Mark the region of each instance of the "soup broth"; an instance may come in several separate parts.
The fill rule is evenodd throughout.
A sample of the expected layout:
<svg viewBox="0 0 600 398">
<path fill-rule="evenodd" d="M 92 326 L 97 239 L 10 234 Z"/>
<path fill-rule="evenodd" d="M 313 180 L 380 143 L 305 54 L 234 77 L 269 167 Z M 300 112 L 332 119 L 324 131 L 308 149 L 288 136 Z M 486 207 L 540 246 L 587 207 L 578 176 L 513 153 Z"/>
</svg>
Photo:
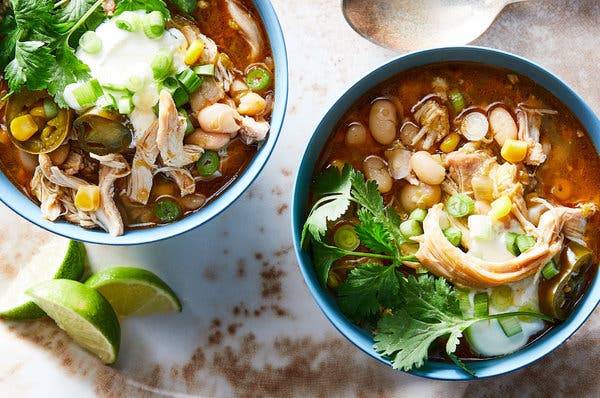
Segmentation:
<svg viewBox="0 0 600 398">
<path fill-rule="evenodd" d="M 344 114 L 334 129 L 319 158 L 311 204 L 313 208 L 307 223 L 318 273 L 326 272 L 321 280 L 338 298 L 342 310 L 359 324 L 374 330 L 376 343 L 382 324 L 372 320 L 394 315 L 398 309 L 380 300 L 378 313 L 369 317 L 347 304 L 350 298 L 360 302 L 358 279 L 370 264 L 396 268 L 401 275 L 419 277 L 423 274 L 445 279 L 455 290 L 463 317 L 521 311 L 537 312 L 559 320 L 565 319 L 584 293 L 596 272 L 600 241 L 596 232 L 600 227 L 597 207 L 600 202 L 600 160 L 592 140 L 572 112 L 550 93 L 529 79 L 504 69 L 472 63 L 448 62 L 408 70 L 370 90 Z M 483 321 L 465 330 L 466 339 L 455 352 L 460 359 L 471 361 L 507 354 L 523 347 L 546 333 L 556 323 L 513 317 L 517 320 L 514 331 L 503 320 Z M 311 229 L 316 210 L 326 202 L 322 186 L 332 178 L 331 167 L 338 168 L 344 178 L 348 165 L 369 181 L 375 181 L 387 211 L 383 213 L 372 213 L 373 204 L 352 191 L 345 213 L 328 218 L 324 235 Z M 393 241 L 399 251 L 396 255 L 373 243 L 365 230 L 374 227 L 366 224 L 365 213 L 379 214 L 380 231 L 387 231 L 386 240 Z M 430 346 L 429 359 L 449 361 L 451 356 L 446 351 L 447 337 L 441 336 Z M 338 250 L 327 269 L 322 247 L 346 250 L 344 257 Z M 573 264 L 569 258 L 575 251 L 582 263 Z M 552 236 L 546 246 L 543 235 Z"/>
</svg>

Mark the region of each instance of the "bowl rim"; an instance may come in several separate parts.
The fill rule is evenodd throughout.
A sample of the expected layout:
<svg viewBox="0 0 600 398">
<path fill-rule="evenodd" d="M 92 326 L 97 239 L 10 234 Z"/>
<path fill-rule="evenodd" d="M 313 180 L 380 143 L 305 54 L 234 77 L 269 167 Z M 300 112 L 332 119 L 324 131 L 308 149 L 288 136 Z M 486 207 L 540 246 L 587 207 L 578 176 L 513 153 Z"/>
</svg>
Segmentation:
<svg viewBox="0 0 600 398">
<path fill-rule="evenodd" d="M 265 167 L 274 149 L 279 137 L 287 108 L 288 96 L 288 65 L 286 45 L 282 29 L 276 13 L 269 0 L 252 0 L 261 18 L 270 43 L 275 65 L 275 97 L 269 134 L 267 140 L 260 145 L 256 153 L 241 175 L 237 178 L 209 204 L 190 215 L 174 223 L 150 228 L 127 231 L 122 236 L 112 236 L 103 230 L 98 229 L 90 230 L 62 221 L 52 222 L 42 218 L 39 207 L 23 194 L 0 170 L 0 201 L 17 214 L 47 231 L 72 239 L 84 242 L 119 246 L 124 245 L 135 245 L 154 242 L 174 237 L 206 224 L 234 203 L 256 179 Z"/>
<path fill-rule="evenodd" d="M 310 255 L 300 247 L 301 232 L 308 209 L 306 193 L 312 179 L 316 161 L 324 144 L 335 125 L 346 111 L 368 90 L 407 69 L 428 64 L 454 61 L 472 62 L 505 68 L 528 77 L 560 99 L 575 115 L 586 129 L 594 143 L 597 153 L 600 146 L 600 120 L 580 96 L 557 76 L 536 63 L 520 56 L 496 49 L 476 46 L 454 46 L 434 48 L 405 54 L 383 63 L 350 86 L 325 113 L 318 123 L 308 143 L 296 172 L 292 197 L 291 217 L 294 248 L 300 269 L 308 288 L 321 310 L 337 330 L 356 346 L 372 357 L 390 366 L 390 362 L 379 355 L 373 348 L 373 339 L 369 333 L 351 323 L 340 311 L 331 293 L 320 286 Z M 594 310 L 600 300 L 600 272 L 596 272 L 594 279 L 568 319 L 526 347 L 505 356 L 469 363 L 468 367 L 476 373 L 478 379 L 502 375 L 522 368 L 540 359 L 554 350 L 577 331 Z M 438 380 L 470 380 L 475 379 L 453 364 L 429 361 L 422 367 L 405 373 Z"/>
</svg>

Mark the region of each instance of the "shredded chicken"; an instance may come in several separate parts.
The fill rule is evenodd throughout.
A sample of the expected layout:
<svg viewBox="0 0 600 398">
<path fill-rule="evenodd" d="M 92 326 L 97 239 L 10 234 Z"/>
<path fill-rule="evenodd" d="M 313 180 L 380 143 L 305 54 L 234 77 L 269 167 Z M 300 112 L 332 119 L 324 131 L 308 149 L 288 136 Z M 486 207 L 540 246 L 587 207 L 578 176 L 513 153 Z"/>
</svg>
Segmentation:
<svg viewBox="0 0 600 398">
<path fill-rule="evenodd" d="M 100 206 L 94 215 L 94 221 L 113 236 L 121 236 L 124 232 L 124 226 L 122 218 L 114 200 L 114 182 L 118 179 L 123 178 L 129 175 L 131 171 L 128 162 L 119 154 L 112 154 L 104 156 L 96 156 L 92 154 L 90 155 L 101 162 L 99 179 L 100 199 Z"/>
<path fill-rule="evenodd" d="M 423 140 L 422 147 L 426 150 L 430 148 L 435 143 L 440 141 L 449 133 L 450 125 L 448 111 L 445 107 L 441 105 L 434 99 L 428 99 L 418 107 L 414 113 L 415 120 L 422 126 L 418 134 L 414 136 L 411 145 L 415 146 L 419 140 Z"/>
<path fill-rule="evenodd" d="M 156 170 L 156 173 L 162 172 L 167 174 L 176 184 L 179 187 L 182 198 L 183 197 L 194 193 L 196 188 L 194 179 L 190 172 L 186 169 L 182 168 L 167 167 L 163 167 Z"/>
<path fill-rule="evenodd" d="M 269 122 L 264 121 L 257 121 L 251 117 L 244 116 L 241 120 L 241 127 L 240 131 L 241 137 L 246 144 L 249 145 L 255 142 L 259 142 L 264 140 L 270 128 Z"/>
<path fill-rule="evenodd" d="M 190 95 L 190 104 L 192 111 L 192 116 L 197 117 L 197 115 L 203 108 L 216 103 L 225 98 L 225 92 L 222 85 L 217 82 L 213 77 L 206 77 L 199 90 L 196 91 Z"/>
<path fill-rule="evenodd" d="M 227 8 L 233 20 L 239 27 L 240 31 L 250 46 L 250 53 L 248 57 L 249 62 L 253 63 L 259 60 L 262 56 L 262 49 L 264 46 L 264 40 L 259 27 L 254 18 L 243 7 L 237 0 L 227 0 Z"/>
<path fill-rule="evenodd" d="M 173 167 L 182 167 L 197 161 L 203 153 L 203 149 L 196 145 L 184 145 L 183 142 L 187 123 L 185 118 L 179 115 L 174 100 L 167 90 L 162 90 L 160 94 L 159 105 L 159 113 L 158 130 L 156 138 L 156 142 L 161 156 L 162 161 L 165 165 Z"/>
<path fill-rule="evenodd" d="M 127 196 L 133 201 L 142 204 L 147 204 L 153 184 L 153 168 L 157 159 L 159 152 L 157 144 L 158 121 L 155 121 L 144 133 L 136 138 L 136 151 L 132 163 L 132 167 L 131 174 L 128 181 L 127 192 Z"/>
<path fill-rule="evenodd" d="M 39 163 L 39 167 L 44 176 L 47 180 L 60 187 L 68 188 L 76 190 L 83 185 L 88 185 L 89 183 L 80 178 L 67 174 L 58 167 L 53 165 L 49 156 L 43 153 L 38 155 Z"/>
<path fill-rule="evenodd" d="M 541 165 L 546 159 L 547 155 L 546 153 L 550 148 L 544 149 L 543 145 L 540 142 L 540 136 L 541 116 L 543 112 L 529 109 L 520 106 L 516 111 L 518 123 L 518 130 L 517 137 L 521 140 L 528 142 L 528 148 L 526 157 L 523 161 L 529 165 Z"/>
<path fill-rule="evenodd" d="M 40 167 L 38 166 L 35 171 L 30 184 L 31 191 L 40 202 L 40 205 L 42 217 L 50 221 L 54 221 L 62 215 L 63 211 L 60 199 L 61 193 L 61 188 L 47 180 L 42 172 Z"/>
<path fill-rule="evenodd" d="M 430 209 L 423 223 L 424 234 L 413 239 L 420 243 L 416 256 L 427 269 L 437 276 L 441 276 L 458 285 L 474 288 L 487 288 L 519 280 L 534 274 L 561 250 L 563 239 L 562 231 L 568 225 L 581 225 L 582 220 L 586 221 L 581 208 L 574 209 L 561 206 L 553 207 L 542 215 L 536 231 L 536 244 L 530 249 L 511 260 L 500 262 L 491 262 L 480 259 L 452 245 L 445 237 L 440 226 L 441 217 L 444 216 L 443 204 L 437 204 Z"/>
</svg>

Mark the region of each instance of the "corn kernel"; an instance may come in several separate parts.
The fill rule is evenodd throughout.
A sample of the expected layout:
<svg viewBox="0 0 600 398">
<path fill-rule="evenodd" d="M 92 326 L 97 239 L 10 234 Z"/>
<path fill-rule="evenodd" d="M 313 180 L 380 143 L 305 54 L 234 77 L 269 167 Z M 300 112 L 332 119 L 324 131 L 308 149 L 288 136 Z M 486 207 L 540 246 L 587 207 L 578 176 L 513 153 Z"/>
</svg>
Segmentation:
<svg viewBox="0 0 600 398">
<path fill-rule="evenodd" d="M 75 205 L 79 210 L 84 211 L 91 212 L 95 211 L 99 208 L 100 204 L 100 191 L 98 186 L 94 185 L 83 185 L 78 188 L 75 198 Z"/>
<path fill-rule="evenodd" d="M 21 141 L 26 141 L 34 135 L 39 130 L 39 126 L 36 123 L 34 119 L 30 114 L 26 114 L 15 118 L 11 121 L 10 126 L 10 130 L 12 135 L 16 140 Z"/>
<path fill-rule="evenodd" d="M 35 107 L 30 110 L 30 114 L 35 117 L 46 118 L 47 118 L 45 110 L 43 106 L 37 106 L 39 107 Z"/>
<path fill-rule="evenodd" d="M 497 220 L 508 215 L 511 211 L 512 207 L 512 203 L 511 199 L 507 196 L 503 195 L 491 203 L 491 209 L 489 215 L 492 219 Z"/>
<path fill-rule="evenodd" d="M 184 62 L 188 65 L 194 65 L 198 61 L 202 54 L 205 46 L 203 41 L 199 40 L 194 40 L 190 45 L 186 52 Z"/>
<path fill-rule="evenodd" d="M 253 92 L 250 92 L 240 97 L 240 103 L 237 109 L 240 114 L 245 115 L 254 116 L 264 111 L 266 107 L 266 100 L 259 95 Z"/>
<path fill-rule="evenodd" d="M 501 154 L 504 159 L 512 163 L 516 163 L 520 162 L 526 158 L 528 146 L 527 142 L 520 140 L 507 139 L 503 145 L 501 150 Z"/>
<path fill-rule="evenodd" d="M 461 138 L 459 134 L 455 133 L 451 133 L 445 137 L 441 143 L 439 147 L 441 151 L 445 153 L 449 153 L 455 150 L 459 143 Z"/>
</svg>

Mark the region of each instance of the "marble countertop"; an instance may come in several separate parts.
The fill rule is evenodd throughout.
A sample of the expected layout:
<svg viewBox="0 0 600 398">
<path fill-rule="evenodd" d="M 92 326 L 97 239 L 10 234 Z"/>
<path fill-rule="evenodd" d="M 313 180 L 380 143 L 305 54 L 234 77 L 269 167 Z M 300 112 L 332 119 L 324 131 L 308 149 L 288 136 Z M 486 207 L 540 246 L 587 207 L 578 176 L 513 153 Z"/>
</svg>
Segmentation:
<svg viewBox="0 0 600 398">
<path fill-rule="evenodd" d="M 339 0 L 273 0 L 287 41 L 290 70 L 290 94 L 288 112 L 279 141 L 270 162 L 251 188 L 217 219 L 181 237 L 153 244 L 133 247 L 108 247 L 88 245 L 92 266 L 95 270 L 116 265 L 142 266 L 152 270 L 172 285 L 183 301 L 184 313 L 127 319 L 122 322 L 122 346 L 118 362 L 112 367 L 103 366 L 96 358 L 74 345 L 67 336 L 47 320 L 17 323 L 0 321 L 0 396 L 94 396 L 105 397 L 138 396 L 200 396 L 217 397 L 246 396 L 274 397 L 311 396 L 411 397 L 418 396 L 598 396 L 600 392 L 600 370 L 594 362 L 600 355 L 600 312 L 596 312 L 574 336 L 554 352 L 532 366 L 501 377 L 473 382 L 445 382 L 428 380 L 394 371 L 356 349 L 329 324 L 308 292 L 298 268 L 292 246 L 289 205 L 295 171 L 305 145 L 318 121 L 339 95 L 367 72 L 398 54 L 366 41 L 347 26 L 342 15 Z M 474 44 L 499 48 L 533 59 L 565 80 L 599 113 L 600 107 L 598 38 L 600 34 L 600 2 L 593 0 L 539 0 L 511 4 Z M 14 274 L 21 260 L 42 240 L 57 239 L 20 218 L 0 204 L 0 289 Z"/>
</svg>

